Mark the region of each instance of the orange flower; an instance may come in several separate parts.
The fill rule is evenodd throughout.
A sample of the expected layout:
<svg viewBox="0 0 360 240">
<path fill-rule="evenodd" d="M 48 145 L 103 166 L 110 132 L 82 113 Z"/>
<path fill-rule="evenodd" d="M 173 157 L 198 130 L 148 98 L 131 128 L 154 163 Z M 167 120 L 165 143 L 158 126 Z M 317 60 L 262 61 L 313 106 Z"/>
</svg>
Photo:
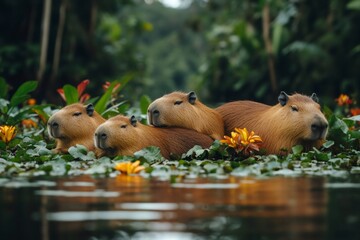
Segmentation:
<svg viewBox="0 0 360 240">
<path fill-rule="evenodd" d="M 337 103 L 340 106 L 349 105 L 353 102 L 352 101 L 348 95 L 344 94 L 340 94 L 340 96 L 336 99 L 335 99 Z"/>
<path fill-rule="evenodd" d="M 31 127 L 35 128 L 37 127 L 37 123 L 31 119 L 23 119 L 25 120 L 21 120 L 23 121 L 21 122 L 23 126 L 27 128 L 31 128 Z"/>
<path fill-rule="evenodd" d="M 231 132 L 231 137 L 226 136 L 225 135 L 223 140 L 219 141 L 228 145 L 228 146 L 233 148 L 238 152 L 242 152 L 246 155 L 250 155 L 251 154 L 255 151 L 259 151 L 260 144 L 262 143 L 262 139 L 252 131 L 249 133 L 246 128 L 242 129 L 238 128 L 235 128 L 235 131 Z"/>
<path fill-rule="evenodd" d="M 15 126 L 11 126 L 3 125 L 4 126 L 0 126 L 0 139 L 7 144 L 9 142 L 16 136 L 16 130 Z"/>
<path fill-rule="evenodd" d="M 36 99 L 32 98 L 31 98 L 27 100 L 27 104 L 31 106 L 35 105 L 36 103 Z"/>
<path fill-rule="evenodd" d="M 131 174 L 136 174 L 145 169 L 145 167 L 143 166 L 138 166 L 140 165 L 140 161 L 138 160 L 134 162 L 125 162 L 117 163 L 114 168 L 122 173 L 130 175 Z"/>
<path fill-rule="evenodd" d="M 352 116 L 360 115 L 360 108 L 354 108 L 350 109 L 350 112 Z"/>
</svg>

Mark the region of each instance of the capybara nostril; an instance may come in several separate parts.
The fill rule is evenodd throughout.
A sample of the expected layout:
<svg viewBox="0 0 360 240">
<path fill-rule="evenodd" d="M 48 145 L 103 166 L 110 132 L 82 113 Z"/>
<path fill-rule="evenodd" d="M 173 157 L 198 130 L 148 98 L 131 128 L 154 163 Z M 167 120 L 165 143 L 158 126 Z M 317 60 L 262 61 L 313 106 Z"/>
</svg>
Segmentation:
<svg viewBox="0 0 360 240">
<path fill-rule="evenodd" d="M 103 140 L 107 139 L 107 134 L 106 133 L 102 133 L 101 135 L 100 133 L 100 138 Z"/>
<path fill-rule="evenodd" d="M 314 132 L 320 132 L 320 131 L 322 128 L 322 126 L 318 124 L 312 124 L 311 126 L 311 130 Z"/>
<path fill-rule="evenodd" d="M 156 117 L 160 115 L 160 111 L 156 109 L 152 111 L 153 116 L 157 116 Z"/>
<path fill-rule="evenodd" d="M 53 128 L 58 128 L 59 126 L 60 125 L 56 122 L 52 122 L 51 124 L 50 122 L 50 126 Z"/>
</svg>

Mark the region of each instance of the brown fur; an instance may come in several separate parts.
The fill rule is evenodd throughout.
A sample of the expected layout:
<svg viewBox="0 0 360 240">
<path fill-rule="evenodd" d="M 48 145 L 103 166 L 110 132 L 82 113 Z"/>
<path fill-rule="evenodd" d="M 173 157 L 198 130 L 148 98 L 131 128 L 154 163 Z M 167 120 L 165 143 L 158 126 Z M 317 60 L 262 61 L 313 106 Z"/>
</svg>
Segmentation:
<svg viewBox="0 0 360 240">
<path fill-rule="evenodd" d="M 98 149 L 96 153 L 100 156 L 105 155 L 113 156 L 114 155 L 132 155 L 137 151 L 149 146 L 156 146 L 160 148 L 162 154 L 165 158 L 169 158 L 171 154 L 179 155 L 186 152 L 194 146 L 199 145 L 205 148 L 209 147 L 213 141 L 209 136 L 191 130 L 178 128 L 157 128 L 152 126 L 148 126 L 137 122 L 133 125 L 128 117 L 119 115 L 111 118 L 97 128 L 95 135 L 95 144 Z M 106 134 L 106 140 L 103 139 Z"/>
<path fill-rule="evenodd" d="M 266 149 L 266 153 L 280 154 L 282 147 L 290 151 L 292 146 L 301 144 L 308 150 L 314 147 L 320 147 L 324 141 L 327 131 L 327 121 L 320 109 L 319 104 L 309 97 L 297 94 L 288 97 L 288 102 L 283 107 L 280 103 L 274 106 L 272 106 L 250 101 L 239 101 L 227 103 L 221 106 L 216 109 L 222 116 L 224 120 L 225 132 L 228 136 L 235 127 L 242 128 L 247 128 L 248 131 L 253 131 L 263 139 L 262 148 Z M 321 133 L 315 133 L 312 129 L 312 124 L 320 124 L 325 130 Z M 299 111 L 293 111 L 294 106 Z"/>
<path fill-rule="evenodd" d="M 79 144 L 84 145 L 89 150 L 94 150 L 95 148 L 93 140 L 93 136 L 96 129 L 99 125 L 105 121 L 98 113 L 94 111 L 92 117 L 87 113 L 86 106 L 78 103 L 66 106 L 51 116 L 48 122 L 48 131 L 50 136 L 56 140 L 56 147 L 53 151 L 57 153 L 66 153 L 69 147 Z M 81 113 L 77 116 L 75 115 Z"/>
<path fill-rule="evenodd" d="M 149 124 L 159 127 L 178 127 L 190 129 L 208 135 L 214 139 L 222 139 L 224 134 L 224 123 L 219 113 L 200 102 L 196 97 L 195 92 L 194 94 L 196 101 L 192 104 L 190 103 L 188 98 L 189 94 L 181 92 L 172 92 L 172 93 L 165 95 L 151 103 L 148 109 L 148 120 Z M 158 117 L 153 113 L 155 109 L 159 112 Z M 175 104 L 175 102 L 181 102 L 181 104 Z"/>
</svg>

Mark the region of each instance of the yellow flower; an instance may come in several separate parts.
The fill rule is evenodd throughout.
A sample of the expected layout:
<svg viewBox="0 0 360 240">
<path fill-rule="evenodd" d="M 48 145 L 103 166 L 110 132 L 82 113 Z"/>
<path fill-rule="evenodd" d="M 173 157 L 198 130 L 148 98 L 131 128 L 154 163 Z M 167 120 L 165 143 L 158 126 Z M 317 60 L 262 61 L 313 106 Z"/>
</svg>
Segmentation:
<svg viewBox="0 0 360 240">
<path fill-rule="evenodd" d="M 138 160 L 134 162 L 124 162 L 116 164 L 114 168 L 122 173 L 130 175 L 130 174 L 134 174 L 138 173 L 146 168 L 143 166 L 138 166 L 140 165 L 140 161 Z"/>
<path fill-rule="evenodd" d="M 9 142 L 16 136 L 16 128 L 14 126 L 10 126 L 4 125 L 2 126 L 0 126 L 0 139 L 7 144 Z"/>
<path fill-rule="evenodd" d="M 348 105 L 352 103 L 352 101 L 348 95 L 344 94 L 340 94 L 340 96 L 336 99 L 335 99 L 337 103 L 339 106 Z"/>
<path fill-rule="evenodd" d="M 262 143 L 262 139 L 252 131 L 249 133 L 246 128 L 242 129 L 238 128 L 235 128 L 235 131 L 231 132 L 231 137 L 226 136 L 225 135 L 223 140 L 219 141 L 228 145 L 228 146 L 233 148 L 238 152 L 242 152 L 246 155 L 250 155 L 251 154 L 255 151 L 259 151 L 260 144 Z"/>
</svg>

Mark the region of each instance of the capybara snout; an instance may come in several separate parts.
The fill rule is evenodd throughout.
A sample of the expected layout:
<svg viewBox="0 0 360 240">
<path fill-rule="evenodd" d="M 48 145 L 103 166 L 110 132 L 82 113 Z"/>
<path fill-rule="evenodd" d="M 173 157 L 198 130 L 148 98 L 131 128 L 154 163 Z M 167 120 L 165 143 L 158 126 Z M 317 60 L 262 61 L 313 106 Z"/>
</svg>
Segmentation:
<svg viewBox="0 0 360 240">
<path fill-rule="evenodd" d="M 108 138 L 108 134 L 104 128 L 100 128 L 95 132 L 95 136 L 94 143 L 95 141 L 95 146 L 101 149 L 106 149 L 106 142 Z"/>
<path fill-rule="evenodd" d="M 310 140 L 318 140 L 325 139 L 325 138 L 327 134 L 328 127 L 328 123 L 326 119 L 322 117 L 318 116 L 315 116 L 315 118 L 311 125 L 311 129 L 312 135 Z"/>
<path fill-rule="evenodd" d="M 165 124 L 161 122 L 160 116 L 160 112 L 157 108 L 157 106 L 150 106 L 148 110 L 148 120 L 149 124 L 153 125 L 157 127 L 161 127 L 166 126 Z"/>
<path fill-rule="evenodd" d="M 49 120 L 48 125 L 48 131 L 50 136 L 54 138 L 59 138 L 61 137 L 59 133 L 59 123 L 57 121 L 53 120 Z"/>
</svg>

